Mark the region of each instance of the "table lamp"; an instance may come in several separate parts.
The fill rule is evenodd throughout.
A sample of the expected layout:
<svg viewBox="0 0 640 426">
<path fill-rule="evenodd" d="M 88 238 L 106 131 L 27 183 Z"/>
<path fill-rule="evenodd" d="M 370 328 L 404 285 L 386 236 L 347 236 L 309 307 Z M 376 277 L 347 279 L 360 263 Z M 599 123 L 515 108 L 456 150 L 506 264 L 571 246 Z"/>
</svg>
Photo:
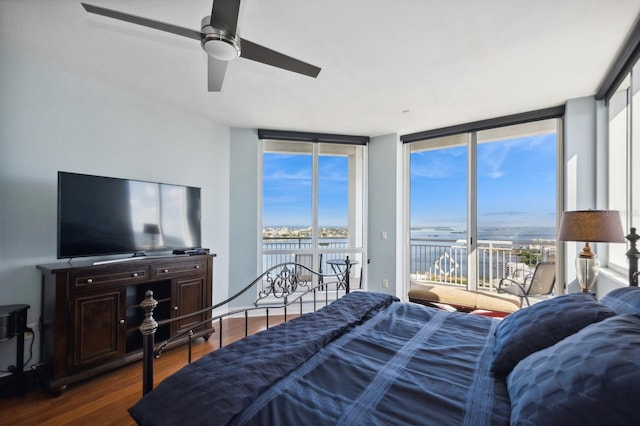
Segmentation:
<svg viewBox="0 0 640 426">
<path fill-rule="evenodd" d="M 152 249 L 156 247 L 156 243 L 157 235 L 160 235 L 160 228 L 158 224 L 145 223 L 143 227 L 143 233 L 148 234 L 149 234 L 150 238 L 150 245 Z"/>
<path fill-rule="evenodd" d="M 585 242 L 585 246 L 576 259 L 576 273 L 579 284 L 583 292 L 589 292 L 595 281 L 599 272 L 599 262 L 596 255 L 591 249 L 589 243 L 598 242 L 621 243 L 626 242 L 622 228 L 619 212 L 614 210 L 584 210 L 580 211 L 565 211 L 562 215 L 557 241 L 570 241 Z"/>
</svg>

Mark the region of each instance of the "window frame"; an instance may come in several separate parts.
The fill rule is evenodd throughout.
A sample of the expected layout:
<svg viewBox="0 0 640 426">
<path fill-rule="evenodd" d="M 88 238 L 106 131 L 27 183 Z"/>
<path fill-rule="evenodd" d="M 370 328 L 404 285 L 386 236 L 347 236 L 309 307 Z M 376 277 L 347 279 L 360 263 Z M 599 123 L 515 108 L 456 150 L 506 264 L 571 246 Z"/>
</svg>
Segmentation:
<svg viewBox="0 0 640 426">
<path fill-rule="evenodd" d="M 608 207 L 620 211 L 623 228 L 626 230 L 636 226 L 639 218 L 638 206 L 640 206 L 640 173 L 634 173 L 634 164 L 640 164 L 640 150 L 633 149 L 640 141 L 640 122 L 640 60 L 638 60 L 615 89 L 611 93 L 607 103 L 607 134 L 608 168 L 607 173 Z M 625 274 L 628 269 L 628 259 L 626 255 L 626 245 L 609 245 L 608 258 L 608 267 L 617 273 Z M 620 172 L 621 162 L 624 166 L 624 173 Z M 618 152 L 622 148 L 624 152 Z"/>
<path fill-rule="evenodd" d="M 326 260 L 333 257 L 349 256 L 351 260 L 358 260 L 360 268 L 352 268 L 352 277 L 358 280 L 366 286 L 367 220 L 366 198 L 367 190 L 367 144 L 357 140 L 353 143 L 331 140 L 302 140 L 298 138 L 285 140 L 261 140 L 259 184 L 260 190 L 259 214 L 258 215 L 260 232 L 258 250 L 258 258 L 264 270 L 267 256 L 272 255 L 288 256 L 303 255 L 312 255 L 311 268 L 317 271 L 321 266 L 324 273 L 332 273 L 327 269 Z M 311 248 L 294 249 L 265 249 L 263 241 L 264 172 L 263 159 L 266 152 L 273 153 L 295 153 L 310 154 L 312 158 L 312 189 Z M 347 156 L 348 196 L 347 219 L 348 236 L 346 247 L 325 247 L 320 244 L 318 214 L 320 168 L 319 159 L 325 155 Z M 323 255 L 322 264 L 318 264 L 319 255 Z"/>
<path fill-rule="evenodd" d="M 478 267 L 477 246 L 477 149 L 478 144 L 516 137 L 546 133 L 552 128 L 556 136 L 556 197 L 555 201 L 556 217 L 556 229 L 563 208 L 564 191 L 562 175 L 563 129 L 564 106 L 536 111 L 440 129 L 406 135 L 400 137 L 405 145 L 405 219 L 405 232 L 407 236 L 404 251 L 410 255 L 405 256 L 404 275 L 407 288 L 411 286 L 411 258 L 410 254 L 411 236 L 411 202 L 410 198 L 411 186 L 411 154 L 414 150 L 413 147 L 428 149 L 437 149 L 466 143 L 467 152 L 467 290 L 477 290 Z M 556 276 L 563 269 L 563 262 L 556 260 Z M 556 244 L 556 253 L 559 258 L 563 252 L 560 244 Z"/>
</svg>

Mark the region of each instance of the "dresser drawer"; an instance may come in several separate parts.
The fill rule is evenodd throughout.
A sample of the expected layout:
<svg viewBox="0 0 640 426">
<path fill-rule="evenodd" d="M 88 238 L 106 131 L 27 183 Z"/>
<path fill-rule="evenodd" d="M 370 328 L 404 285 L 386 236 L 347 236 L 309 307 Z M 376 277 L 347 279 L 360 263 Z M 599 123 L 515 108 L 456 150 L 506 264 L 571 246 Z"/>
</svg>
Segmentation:
<svg viewBox="0 0 640 426">
<path fill-rule="evenodd" d="M 151 275 L 152 279 L 172 278 L 178 276 L 182 276 L 191 274 L 196 275 L 205 275 L 207 272 L 207 260 L 206 256 L 194 256 L 185 261 L 179 262 L 174 261 L 165 263 L 159 263 L 151 266 Z"/>
<path fill-rule="evenodd" d="M 71 289 L 87 289 L 88 287 L 109 286 L 125 285 L 135 283 L 149 281 L 149 266 L 144 266 L 130 265 L 132 266 L 120 269 L 116 269 L 109 267 L 103 269 L 93 268 L 89 270 L 71 274 L 70 279 L 70 283 Z"/>
</svg>

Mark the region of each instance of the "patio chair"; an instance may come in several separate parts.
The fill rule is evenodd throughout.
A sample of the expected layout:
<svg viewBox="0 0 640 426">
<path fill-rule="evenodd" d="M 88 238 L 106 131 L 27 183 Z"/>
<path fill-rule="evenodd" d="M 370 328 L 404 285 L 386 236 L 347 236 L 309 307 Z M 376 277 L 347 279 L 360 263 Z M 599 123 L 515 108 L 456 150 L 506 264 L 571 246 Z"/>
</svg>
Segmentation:
<svg viewBox="0 0 640 426">
<path fill-rule="evenodd" d="M 539 262 L 536 266 L 533 273 L 526 276 L 523 282 L 519 282 L 509 278 L 504 278 L 500 280 L 498 288 L 498 293 L 507 293 L 515 295 L 520 298 L 520 307 L 525 299 L 527 306 L 530 306 L 529 296 L 545 296 L 553 293 L 556 279 L 555 274 L 555 262 Z"/>
<path fill-rule="evenodd" d="M 532 273 L 531 269 L 528 264 L 520 262 L 508 262 L 506 269 L 507 274 L 506 277 L 518 282 L 522 283 L 526 277 Z"/>
<path fill-rule="evenodd" d="M 294 262 L 305 266 L 315 271 L 313 263 L 313 255 L 309 254 L 295 254 Z M 313 277 L 311 273 L 303 268 L 298 268 L 297 274 L 300 281 L 304 281 L 311 282 Z M 317 271 L 322 275 L 322 252 L 317 256 L 319 256 L 319 261 Z M 318 276 L 318 284 L 320 289 L 323 289 L 322 282 L 322 276 Z"/>
</svg>

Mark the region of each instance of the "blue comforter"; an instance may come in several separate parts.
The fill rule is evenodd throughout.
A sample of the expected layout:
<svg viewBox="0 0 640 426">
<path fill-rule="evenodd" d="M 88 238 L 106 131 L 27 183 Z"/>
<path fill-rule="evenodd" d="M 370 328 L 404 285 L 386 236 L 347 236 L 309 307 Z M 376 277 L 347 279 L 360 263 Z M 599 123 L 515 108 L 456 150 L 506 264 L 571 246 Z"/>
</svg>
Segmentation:
<svg viewBox="0 0 640 426">
<path fill-rule="evenodd" d="M 459 424 L 478 425 L 509 424 L 509 406 L 505 383 L 491 376 L 489 369 L 494 343 L 493 334 L 497 322 L 489 318 L 447 312 L 416 305 L 397 303 L 394 297 L 373 293 L 355 292 L 318 311 L 254 335 L 214 352 L 181 370 L 167 379 L 129 410 L 135 420 L 144 425 L 189 424 L 253 424 L 257 425 L 342 424 Z"/>
</svg>

